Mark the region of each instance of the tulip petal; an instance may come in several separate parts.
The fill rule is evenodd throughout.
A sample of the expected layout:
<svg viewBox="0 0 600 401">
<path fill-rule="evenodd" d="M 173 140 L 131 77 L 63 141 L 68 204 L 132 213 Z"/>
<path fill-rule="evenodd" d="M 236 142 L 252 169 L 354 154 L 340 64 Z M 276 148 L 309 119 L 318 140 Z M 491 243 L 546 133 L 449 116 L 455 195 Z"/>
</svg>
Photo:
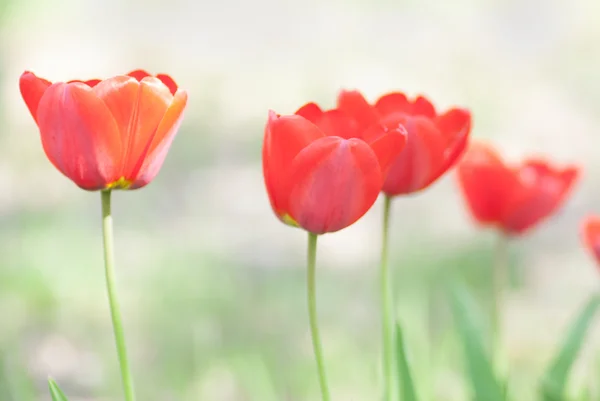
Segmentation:
<svg viewBox="0 0 600 401">
<path fill-rule="evenodd" d="M 294 114 L 301 116 L 305 118 L 315 124 L 320 119 L 324 112 L 316 103 L 310 102 L 299 108 Z"/>
<path fill-rule="evenodd" d="M 28 108 L 30 113 L 36 122 L 37 124 L 37 111 L 40 100 L 46 90 L 50 87 L 51 83 L 43 78 L 40 78 L 31 72 L 27 71 L 20 76 L 19 85 L 21 94 Z"/>
<path fill-rule="evenodd" d="M 298 115 L 278 116 L 274 111 L 270 111 L 268 121 L 265 128 L 262 153 L 263 171 L 264 178 L 271 205 L 278 217 L 282 218 L 288 211 L 284 209 L 289 194 L 286 191 L 288 171 L 294 159 L 300 151 L 316 140 L 325 136 L 319 128 L 308 120 Z"/>
<path fill-rule="evenodd" d="M 154 77 L 146 77 L 138 82 L 135 78 L 128 76 L 117 76 L 103 81 L 94 88 L 95 95 L 102 99 L 111 112 L 119 128 L 122 142 L 123 153 L 122 158 L 122 175 L 128 181 L 133 181 L 136 177 L 143 160 L 154 137 L 155 133 L 169 106 L 173 102 L 173 97 L 167 87 L 158 79 Z"/>
<path fill-rule="evenodd" d="M 430 119 L 420 116 L 413 117 L 404 115 L 399 118 L 382 121 L 387 126 L 394 126 L 403 125 L 408 132 L 405 148 L 392 164 L 383 187 L 384 193 L 391 196 L 415 192 L 424 188 L 428 185 L 432 176 L 437 172 L 445 150 L 444 143 L 438 129 Z"/>
<path fill-rule="evenodd" d="M 457 163 L 466 150 L 471 128 L 471 119 L 470 114 L 467 110 L 459 109 L 453 109 L 440 116 L 436 120 L 436 124 L 446 142 L 445 146 L 445 150 L 442 156 L 441 161 L 442 161 L 437 170 L 430 178 L 426 186 L 431 184 Z"/>
<path fill-rule="evenodd" d="M 435 108 L 429 100 L 422 96 L 418 96 L 413 103 L 412 111 L 412 115 L 419 116 L 424 116 L 430 118 L 436 118 L 436 113 Z"/>
<path fill-rule="evenodd" d="M 172 95 L 175 95 L 178 89 L 178 86 L 172 77 L 166 74 L 157 74 L 156 77 L 168 87 Z"/>
<path fill-rule="evenodd" d="M 377 100 L 375 107 L 377 109 L 381 116 L 386 116 L 397 113 L 410 114 L 412 113 L 412 105 L 409 101 L 406 95 L 400 92 L 395 92 L 384 95 Z"/>
<path fill-rule="evenodd" d="M 392 129 L 380 124 L 374 124 L 363 133 L 362 139 L 370 145 L 378 160 L 384 177 L 386 176 L 392 164 L 398 157 L 405 147 L 407 139 L 407 132 L 404 126 L 400 125 L 396 128 Z"/>
<path fill-rule="evenodd" d="M 138 161 L 141 165 L 138 169 L 137 175 L 130 189 L 135 189 L 143 187 L 153 180 L 160 170 L 183 119 L 184 111 L 187 105 L 188 96 L 186 91 L 178 90 L 159 125 L 145 155 Z"/>
<path fill-rule="evenodd" d="M 379 115 L 376 109 L 370 105 L 359 91 L 347 91 L 343 90 L 339 93 L 337 101 L 338 109 L 346 113 L 354 119 L 358 124 L 359 131 L 367 128 L 378 121 Z"/>
<path fill-rule="evenodd" d="M 558 170 L 545 163 L 538 161 L 528 161 L 518 171 L 521 186 L 514 194 L 507 204 L 502 223 L 503 228 L 510 234 L 522 234 L 555 212 L 561 207 L 572 188 L 578 175 L 578 168 L 570 167 L 563 170 Z"/>
<path fill-rule="evenodd" d="M 291 217 L 297 222 L 299 226 L 312 233 L 319 234 L 338 231 L 354 223 L 367 212 L 376 200 L 382 184 L 382 175 L 379 163 L 373 151 L 364 141 L 357 139 L 344 139 L 337 137 L 325 137 L 311 143 L 296 156 L 287 178 L 289 196 L 287 208 Z"/>
<path fill-rule="evenodd" d="M 125 75 L 135 78 L 138 82 L 141 82 L 143 78 L 150 76 L 152 75 L 147 72 L 147 71 L 140 69 L 129 72 L 129 73 Z"/>
<path fill-rule="evenodd" d="M 581 233 L 583 242 L 587 249 L 594 257 L 598 265 L 600 265 L 600 217 L 595 215 L 591 215 L 586 217 L 583 221 L 581 229 Z"/>
<path fill-rule="evenodd" d="M 462 161 L 458 164 L 457 173 L 461 191 L 474 218 L 481 224 L 494 224 L 500 222 L 503 216 L 505 206 L 515 190 L 519 187 L 518 179 L 512 170 L 506 166 L 498 154 L 490 147 L 481 143 L 476 143 L 471 145 Z"/>
<path fill-rule="evenodd" d="M 44 151 L 52 163 L 64 174 L 82 188 L 88 190 L 98 190 L 119 179 L 120 168 L 121 144 L 118 127 L 111 113 L 102 100 L 97 97 L 89 86 L 81 83 L 57 83 L 49 87 L 40 100 L 37 113 L 39 127 Z"/>
</svg>

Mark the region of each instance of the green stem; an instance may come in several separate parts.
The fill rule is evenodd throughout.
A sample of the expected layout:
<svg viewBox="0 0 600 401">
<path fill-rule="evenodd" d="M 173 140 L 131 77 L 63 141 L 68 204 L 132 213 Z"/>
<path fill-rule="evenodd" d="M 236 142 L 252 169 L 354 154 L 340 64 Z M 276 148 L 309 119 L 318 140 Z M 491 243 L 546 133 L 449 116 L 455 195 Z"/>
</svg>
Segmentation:
<svg viewBox="0 0 600 401">
<path fill-rule="evenodd" d="M 102 208 L 103 230 L 104 257 L 107 292 L 110 307 L 115 339 L 126 401 L 135 401 L 133 381 L 130 371 L 126 348 L 124 332 L 115 286 L 115 276 L 113 242 L 113 234 L 111 208 L 111 190 L 106 190 L 101 192 Z"/>
<path fill-rule="evenodd" d="M 502 323 L 503 317 L 502 313 L 503 307 L 503 293 L 509 277 L 508 264 L 508 236 L 501 232 L 497 239 L 494 256 L 492 275 L 492 298 L 491 303 L 492 355 L 500 352 L 501 342 Z"/>
<path fill-rule="evenodd" d="M 316 301 L 316 281 L 315 277 L 316 269 L 317 235 L 309 232 L 308 243 L 307 272 L 307 292 L 309 319 L 311 333 L 320 386 L 323 401 L 330 401 L 330 397 L 326 377 L 323 354 L 318 325 L 318 321 Z"/>
<path fill-rule="evenodd" d="M 382 353 L 384 389 L 383 400 L 388 401 L 392 400 L 394 377 L 394 320 L 394 303 L 391 285 L 391 275 L 388 265 L 388 254 L 389 232 L 390 215 L 391 197 L 385 195 L 384 202 L 381 256 L 380 277 L 381 292 L 382 324 L 383 345 Z"/>
</svg>

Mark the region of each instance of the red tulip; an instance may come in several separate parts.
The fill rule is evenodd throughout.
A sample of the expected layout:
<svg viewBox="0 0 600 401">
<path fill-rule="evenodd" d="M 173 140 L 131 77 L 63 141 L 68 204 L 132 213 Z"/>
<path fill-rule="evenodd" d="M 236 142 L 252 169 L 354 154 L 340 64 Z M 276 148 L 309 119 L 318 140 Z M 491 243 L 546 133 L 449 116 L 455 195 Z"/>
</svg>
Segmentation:
<svg viewBox="0 0 600 401">
<path fill-rule="evenodd" d="M 596 259 L 596 262 L 600 264 L 600 217 L 598 216 L 592 215 L 587 217 L 583 220 L 582 227 L 582 238 L 583 242 L 587 249 L 591 252 L 592 256 Z"/>
<path fill-rule="evenodd" d="M 354 223 L 367 212 L 376 200 L 383 184 L 384 176 L 392 162 L 402 150 L 405 144 L 406 133 L 402 126 L 389 129 L 380 125 L 359 133 L 348 116 L 338 110 L 323 111 L 316 105 L 311 103 L 301 108 L 295 115 L 280 116 L 271 110 L 266 126 L 263 147 L 263 171 L 266 187 L 273 210 L 282 221 L 316 234 L 338 231 Z"/>
<path fill-rule="evenodd" d="M 460 186 L 467 203 L 475 219 L 482 224 L 496 226 L 507 234 L 512 235 L 522 234 L 552 214 L 563 204 L 579 173 L 579 168 L 572 166 L 557 168 L 546 162 L 537 159 L 527 160 L 518 166 L 507 166 L 493 149 L 482 144 L 473 144 L 457 168 Z"/>
<path fill-rule="evenodd" d="M 145 186 L 158 174 L 183 117 L 183 113 L 187 103 L 187 93 L 179 89 L 170 76 L 159 74 L 155 78 L 144 71 L 138 70 L 125 75 L 117 76 L 103 80 L 76 81 L 52 83 L 29 72 L 23 73 L 20 79 L 20 92 L 39 129 L 44 150 L 48 158 L 56 168 L 84 190 L 135 189 Z"/>
<path fill-rule="evenodd" d="M 350 114 L 361 129 L 368 129 L 373 123 L 380 123 L 392 127 L 403 125 L 408 133 L 406 147 L 393 163 L 387 176 L 382 189 L 386 195 L 391 196 L 414 193 L 428 187 L 454 165 L 465 150 L 471 127 L 471 116 L 467 110 L 454 108 L 441 114 L 437 113 L 433 105 L 425 98 L 420 96 L 410 101 L 402 92 L 390 93 L 381 97 L 374 105 L 370 105 L 358 91 L 341 91 L 338 97 L 338 108 Z"/>
</svg>

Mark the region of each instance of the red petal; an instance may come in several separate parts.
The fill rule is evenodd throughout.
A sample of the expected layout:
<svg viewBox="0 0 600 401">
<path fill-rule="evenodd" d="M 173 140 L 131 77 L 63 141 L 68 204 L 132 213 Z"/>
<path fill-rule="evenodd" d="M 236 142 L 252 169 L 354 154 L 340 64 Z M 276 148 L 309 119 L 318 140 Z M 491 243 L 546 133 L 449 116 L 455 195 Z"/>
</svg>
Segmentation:
<svg viewBox="0 0 600 401">
<path fill-rule="evenodd" d="M 383 121 L 388 126 L 394 126 L 403 125 L 408 131 L 406 145 L 404 149 L 392 164 L 382 190 L 388 195 L 392 196 L 411 193 L 422 189 L 428 185 L 432 176 L 436 174 L 443 159 L 444 143 L 439 131 L 430 119 L 420 116 L 414 117 L 406 116 L 393 121 Z"/>
<path fill-rule="evenodd" d="M 356 91 L 344 91 L 344 90 L 339 93 L 337 101 L 338 109 L 346 113 L 357 122 L 360 130 L 366 129 L 370 126 L 378 121 L 379 117 L 378 113 L 375 108 L 368 103 L 360 92 Z"/>
<path fill-rule="evenodd" d="M 38 121 L 44 150 L 51 161 L 59 170 L 83 189 L 92 190 L 102 189 L 119 178 L 120 171 L 121 143 L 118 127 L 111 113 L 102 100 L 97 97 L 89 86 L 81 83 L 57 83 L 47 89 L 38 106 Z"/>
<path fill-rule="evenodd" d="M 43 78 L 40 78 L 31 72 L 27 71 L 20 76 L 19 85 L 21 94 L 32 116 L 37 124 L 37 111 L 39 102 L 47 88 L 50 87 L 51 83 Z"/>
<path fill-rule="evenodd" d="M 172 95 L 175 95 L 178 89 L 178 85 L 176 83 L 173 78 L 166 74 L 157 74 L 156 77 L 157 78 L 163 82 L 169 89 Z"/>
<path fill-rule="evenodd" d="M 598 216 L 592 215 L 587 217 L 583 220 L 581 229 L 582 235 L 582 240 L 585 246 L 588 250 L 594 257 L 600 266 L 600 217 Z"/>
<path fill-rule="evenodd" d="M 129 72 L 130 73 L 126 74 L 127 75 L 134 78 L 138 81 L 140 81 L 144 78 L 152 75 L 147 72 L 147 71 L 140 69 Z"/>
<path fill-rule="evenodd" d="M 436 173 L 431 176 L 426 186 L 430 185 L 439 178 L 451 168 L 452 168 L 464 153 L 466 149 L 471 129 L 471 117 L 468 111 L 460 109 L 452 109 L 443 115 L 439 116 L 435 121 L 443 137 L 446 142 L 445 146 L 446 148 L 442 157 L 443 161 L 439 167 Z"/>
<path fill-rule="evenodd" d="M 424 116 L 430 118 L 436 118 L 436 113 L 435 108 L 429 100 L 422 96 L 418 96 L 413 103 L 412 114 L 416 116 L 419 115 Z"/>
<path fill-rule="evenodd" d="M 498 154 L 491 148 L 485 145 L 477 143 L 470 147 L 462 161 L 458 164 L 457 173 L 461 191 L 470 210 L 475 219 L 483 224 L 497 224 L 501 223 L 506 204 L 513 194 L 520 186 L 517 178 L 513 171 L 505 165 Z"/>
<path fill-rule="evenodd" d="M 287 179 L 289 191 L 289 214 L 303 229 L 316 234 L 338 231 L 354 223 L 367 212 L 376 200 L 382 184 L 382 173 L 375 154 L 365 142 L 358 139 L 347 140 L 337 137 L 326 137 L 314 141 L 296 156 Z"/>
<path fill-rule="evenodd" d="M 406 144 L 407 136 L 407 130 L 401 125 L 394 129 L 390 129 L 382 124 L 374 124 L 363 133 L 362 139 L 370 145 L 374 152 L 378 160 L 384 177 L 386 176 L 392 164 L 402 152 Z"/>
<path fill-rule="evenodd" d="M 294 114 L 301 116 L 312 122 L 316 124 L 323 114 L 322 109 L 315 103 L 311 102 L 306 104 L 297 110 Z"/>
<path fill-rule="evenodd" d="M 286 208 L 288 195 L 285 188 L 288 184 L 288 170 L 297 154 L 314 141 L 325 136 L 317 126 L 301 116 L 293 115 L 280 117 L 274 111 L 270 111 L 268 120 L 265 130 L 262 155 L 263 173 L 266 187 L 273 210 L 280 218 L 288 212 Z"/>
<path fill-rule="evenodd" d="M 119 128 L 122 144 L 123 153 L 121 174 L 127 181 L 134 181 L 138 173 L 155 133 L 169 106 L 173 102 L 173 97 L 168 89 L 161 81 L 154 77 L 146 77 L 138 82 L 135 78 L 127 76 L 117 76 L 103 81 L 93 89 L 97 96 L 102 99 L 112 114 Z"/>
<path fill-rule="evenodd" d="M 557 170 L 546 163 L 538 161 L 528 161 L 518 171 L 521 187 L 508 202 L 503 220 L 503 227 L 509 234 L 522 234 L 557 211 L 560 206 L 564 203 L 574 184 L 578 174 L 577 168 L 571 167 L 564 170 Z"/>
<path fill-rule="evenodd" d="M 359 133 L 357 122 L 353 120 L 345 113 L 337 109 L 333 109 L 323 113 L 316 123 L 316 124 L 327 136 L 338 136 L 346 139 L 356 137 L 358 137 Z"/>
<path fill-rule="evenodd" d="M 376 102 L 375 107 L 382 116 L 385 116 L 397 113 L 408 114 L 412 114 L 412 105 L 407 98 L 405 94 L 399 92 L 395 92 L 384 95 Z"/>
</svg>

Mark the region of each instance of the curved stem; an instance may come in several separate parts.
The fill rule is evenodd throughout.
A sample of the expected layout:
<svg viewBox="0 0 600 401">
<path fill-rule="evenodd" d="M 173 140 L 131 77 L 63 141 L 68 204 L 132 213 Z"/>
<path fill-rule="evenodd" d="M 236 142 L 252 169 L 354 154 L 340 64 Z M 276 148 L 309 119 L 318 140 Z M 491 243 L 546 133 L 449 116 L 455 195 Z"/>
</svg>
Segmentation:
<svg viewBox="0 0 600 401">
<path fill-rule="evenodd" d="M 316 301 L 316 282 L 315 278 L 316 268 L 317 236 L 316 234 L 309 233 L 308 240 L 307 271 L 307 292 L 309 319 L 311 333 L 320 386 L 323 401 L 330 401 L 330 397 L 326 377 L 323 354 L 318 325 L 318 321 Z"/>
<path fill-rule="evenodd" d="M 492 278 L 491 322 L 492 346 L 492 355 L 498 353 L 501 344 L 503 297 L 504 288 L 508 280 L 508 238 L 504 233 L 500 233 L 497 239 L 494 255 Z"/>
<path fill-rule="evenodd" d="M 384 401 L 388 401 L 392 399 L 393 390 L 394 370 L 394 344 L 393 340 L 394 336 L 394 303 L 391 285 L 391 275 L 388 265 L 388 254 L 389 232 L 390 215 L 391 197 L 385 195 L 383 217 L 382 240 L 380 274 L 382 319 L 383 350 L 382 351 L 384 390 Z"/>
<path fill-rule="evenodd" d="M 133 382 L 130 371 L 126 348 L 122 319 L 116 293 L 113 242 L 113 233 L 111 209 L 111 190 L 101 191 L 103 237 L 106 285 L 115 339 L 126 401 L 135 401 Z"/>
</svg>

